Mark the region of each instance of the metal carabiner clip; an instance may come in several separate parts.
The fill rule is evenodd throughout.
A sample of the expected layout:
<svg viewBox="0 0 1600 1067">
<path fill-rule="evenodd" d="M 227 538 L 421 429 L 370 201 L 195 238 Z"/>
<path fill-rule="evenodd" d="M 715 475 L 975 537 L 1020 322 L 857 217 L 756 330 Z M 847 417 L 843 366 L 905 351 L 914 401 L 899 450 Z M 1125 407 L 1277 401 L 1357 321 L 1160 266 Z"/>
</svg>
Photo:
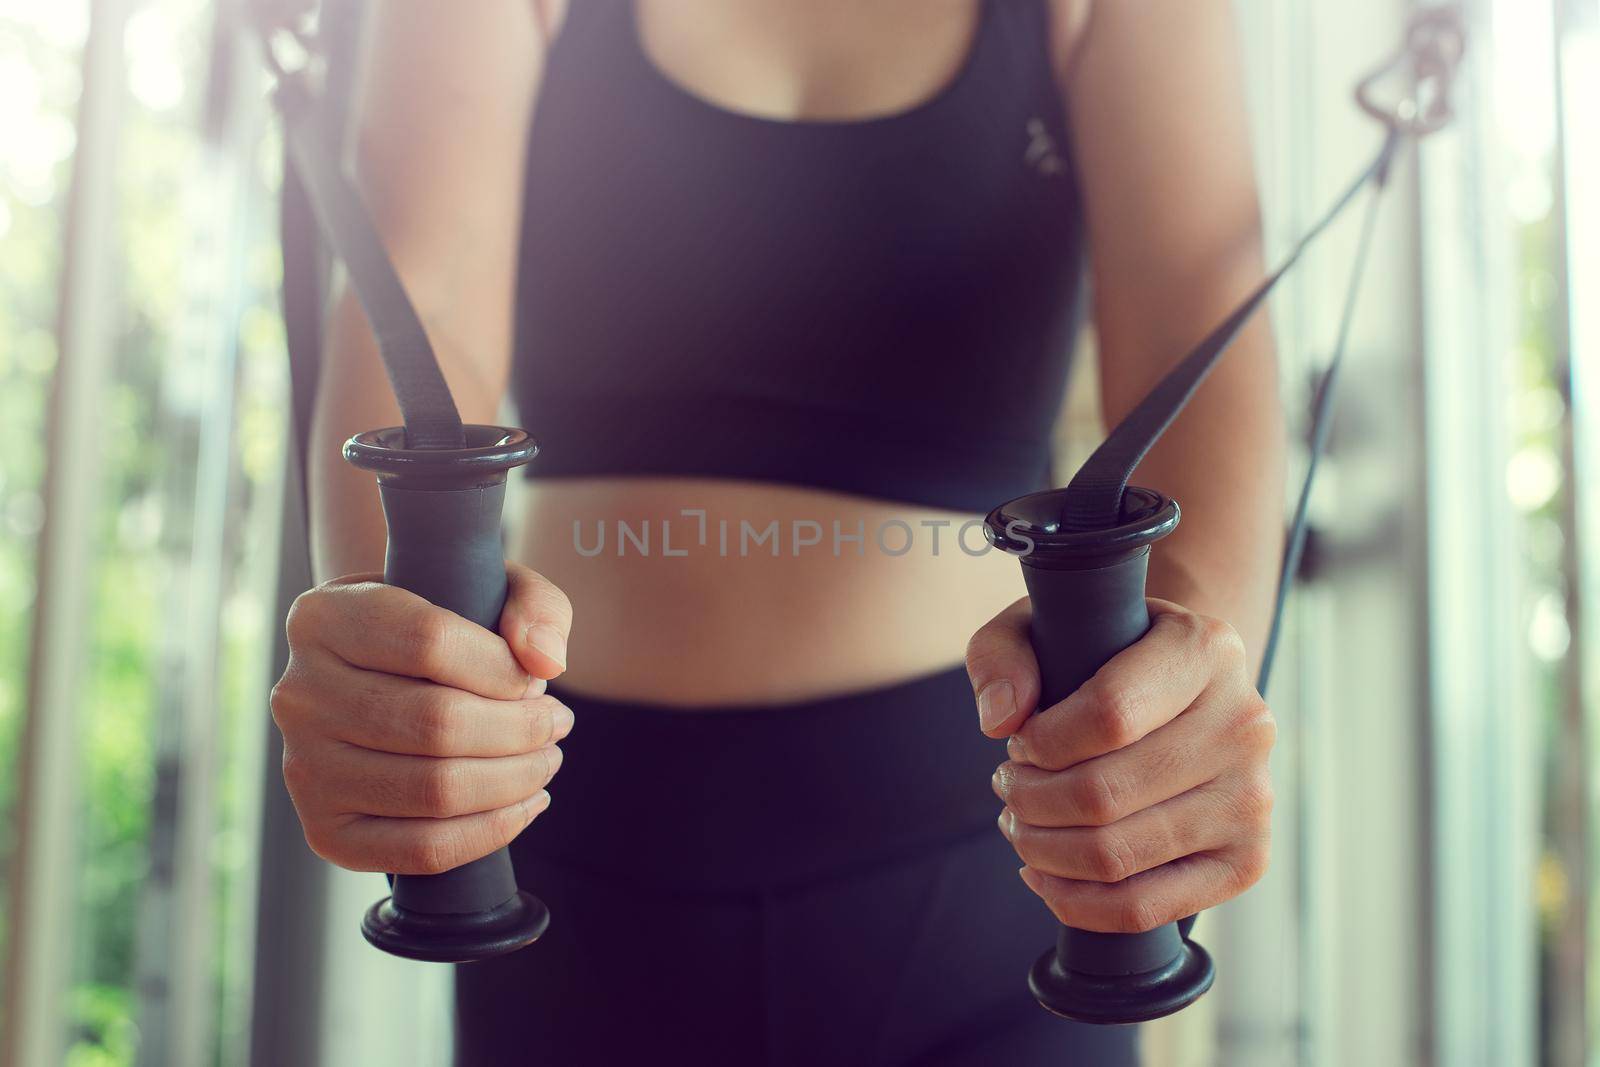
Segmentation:
<svg viewBox="0 0 1600 1067">
<path fill-rule="evenodd" d="M 255 30 L 259 40 L 263 60 L 276 80 L 280 82 L 309 74 L 319 54 L 319 47 L 310 25 L 314 21 L 316 5 L 308 0 L 257 0 L 247 8 L 248 20 Z"/>
<path fill-rule="evenodd" d="M 1409 19 L 1403 45 L 1357 84 L 1354 98 L 1364 111 L 1394 131 L 1416 139 L 1427 135 L 1447 125 L 1454 116 L 1452 93 L 1457 72 L 1466 48 L 1466 32 L 1462 7 L 1458 2 L 1420 10 Z M 1401 73 L 1410 81 L 1410 93 L 1390 105 L 1378 101 L 1376 87 L 1380 82 Z"/>
</svg>

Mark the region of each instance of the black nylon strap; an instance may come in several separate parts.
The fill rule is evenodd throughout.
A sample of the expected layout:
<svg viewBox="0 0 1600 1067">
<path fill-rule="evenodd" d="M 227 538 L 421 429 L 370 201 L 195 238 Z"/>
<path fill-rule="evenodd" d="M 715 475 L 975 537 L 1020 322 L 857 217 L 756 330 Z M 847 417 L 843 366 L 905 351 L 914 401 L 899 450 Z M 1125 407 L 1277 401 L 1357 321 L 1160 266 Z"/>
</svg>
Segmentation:
<svg viewBox="0 0 1600 1067">
<path fill-rule="evenodd" d="M 379 234 L 359 196 L 328 147 L 341 142 L 326 126 L 328 120 L 300 74 L 280 73 L 276 97 L 282 117 L 286 151 L 315 216 L 337 255 L 345 263 L 349 280 L 366 313 L 402 415 L 408 448 L 448 449 L 465 447 L 463 424 L 421 322 L 381 242 Z"/>
<path fill-rule="evenodd" d="M 1298 242 L 1278 267 L 1237 308 L 1169 372 L 1111 432 L 1070 481 L 1061 517 L 1063 529 L 1087 531 L 1110 528 L 1119 522 L 1123 496 L 1135 468 L 1181 412 L 1202 381 L 1281 280 L 1299 260 L 1307 248 L 1335 222 L 1370 182 L 1383 189 L 1400 137 L 1399 131 L 1391 127 L 1376 157 L 1321 218 Z"/>
</svg>

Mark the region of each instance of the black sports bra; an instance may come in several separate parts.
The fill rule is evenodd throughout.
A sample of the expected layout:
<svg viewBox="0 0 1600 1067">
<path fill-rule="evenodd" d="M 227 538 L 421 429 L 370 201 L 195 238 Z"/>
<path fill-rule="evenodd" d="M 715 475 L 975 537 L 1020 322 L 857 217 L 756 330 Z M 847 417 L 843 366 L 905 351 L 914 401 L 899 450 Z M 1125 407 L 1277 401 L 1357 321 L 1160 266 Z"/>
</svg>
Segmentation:
<svg viewBox="0 0 1600 1067">
<path fill-rule="evenodd" d="M 1080 199 L 1059 92 L 1049 55 L 1045 0 L 982 0 L 977 30 L 960 73 L 931 99 L 899 114 L 857 121 L 775 121 L 726 110 L 694 96 L 658 70 L 640 45 L 632 0 L 578 0 L 553 46 L 530 135 L 512 387 L 522 421 L 544 445 L 528 473 L 535 478 L 647 475 L 707 476 L 795 484 L 973 513 L 1048 484 L 1051 430 L 1062 402 L 1083 275 L 1084 233 Z"/>
</svg>

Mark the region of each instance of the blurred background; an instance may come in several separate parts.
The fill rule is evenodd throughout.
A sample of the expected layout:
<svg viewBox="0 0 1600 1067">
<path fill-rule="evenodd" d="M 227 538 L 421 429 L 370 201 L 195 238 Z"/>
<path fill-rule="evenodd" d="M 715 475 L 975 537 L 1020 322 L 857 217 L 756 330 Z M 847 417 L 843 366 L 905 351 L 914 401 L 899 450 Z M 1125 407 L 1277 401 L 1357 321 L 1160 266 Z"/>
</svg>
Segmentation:
<svg viewBox="0 0 1600 1067">
<path fill-rule="evenodd" d="M 437 1064 L 448 1062 L 448 972 L 383 957 L 361 943 L 355 922 L 382 882 L 328 869 L 307 852 L 280 785 L 266 697 L 280 663 L 282 609 L 309 582 L 280 298 L 278 198 L 281 152 L 259 55 L 236 0 L 0 0 L 0 961 L 0 1067 Z M 1214 995 L 1145 1035 L 1151 1065 L 1600 1065 L 1600 817 L 1593 774 L 1600 723 L 1600 10 L 1598 0 L 1467 0 L 1471 39 L 1454 125 L 1405 157 L 1385 211 L 1345 374 L 1332 446 L 1314 501 L 1315 534 L 1271 699 L 1282 723 L 1275 865 L 1262 886 L 1202 920 L 1221 973 Z M 1281 252 L 1375 149 L 1379 131 L 1350 104 L 1349 87 L 1396 45 L 1410 5 L 1402 0 L 1240 0 L 1270 248 Z M 1329 346 L 1356 233 L 1348 224 L 1321 246 L 1274 301 L 1286 404 L 1297 430 Z M 1097 440 L 1096 412 L 1074 407 L 1064 421 L 1063 454 L 1080 455 Z M 328 8 L 359 16 L 360 0 L 329 0 Z"/>
</svg>

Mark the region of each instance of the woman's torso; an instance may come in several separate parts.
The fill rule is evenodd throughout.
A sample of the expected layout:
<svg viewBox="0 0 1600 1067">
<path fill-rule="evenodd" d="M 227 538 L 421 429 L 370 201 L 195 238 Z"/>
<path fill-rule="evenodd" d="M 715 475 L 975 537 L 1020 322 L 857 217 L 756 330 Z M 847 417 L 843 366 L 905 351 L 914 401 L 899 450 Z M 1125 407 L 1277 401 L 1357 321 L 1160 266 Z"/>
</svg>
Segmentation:
<svg viewBox="0 0 1600 1067">
<path fill-rule="evenodd" d="M 592 695 L 682 705 L 778 703 L 885 685 L 958 663 L 968 634 L 1023 592 L 1014 562 L 985 548 L 974 518 L 1047 477 L 1049 427 L 1063 390 L 1082 254 L 1080 215 L 1040 0 L 909 0 L 895 5 L 795 4 L 774 0 L 704 0 L 700 5 L 588 0 L 568 11 L 550 55 L 531 139 L 514 385 L 523 421 L 546 445 L 529 481 L 517 553 L 563 587 L 580 610 L 566 687 Z"/>
</svg>

